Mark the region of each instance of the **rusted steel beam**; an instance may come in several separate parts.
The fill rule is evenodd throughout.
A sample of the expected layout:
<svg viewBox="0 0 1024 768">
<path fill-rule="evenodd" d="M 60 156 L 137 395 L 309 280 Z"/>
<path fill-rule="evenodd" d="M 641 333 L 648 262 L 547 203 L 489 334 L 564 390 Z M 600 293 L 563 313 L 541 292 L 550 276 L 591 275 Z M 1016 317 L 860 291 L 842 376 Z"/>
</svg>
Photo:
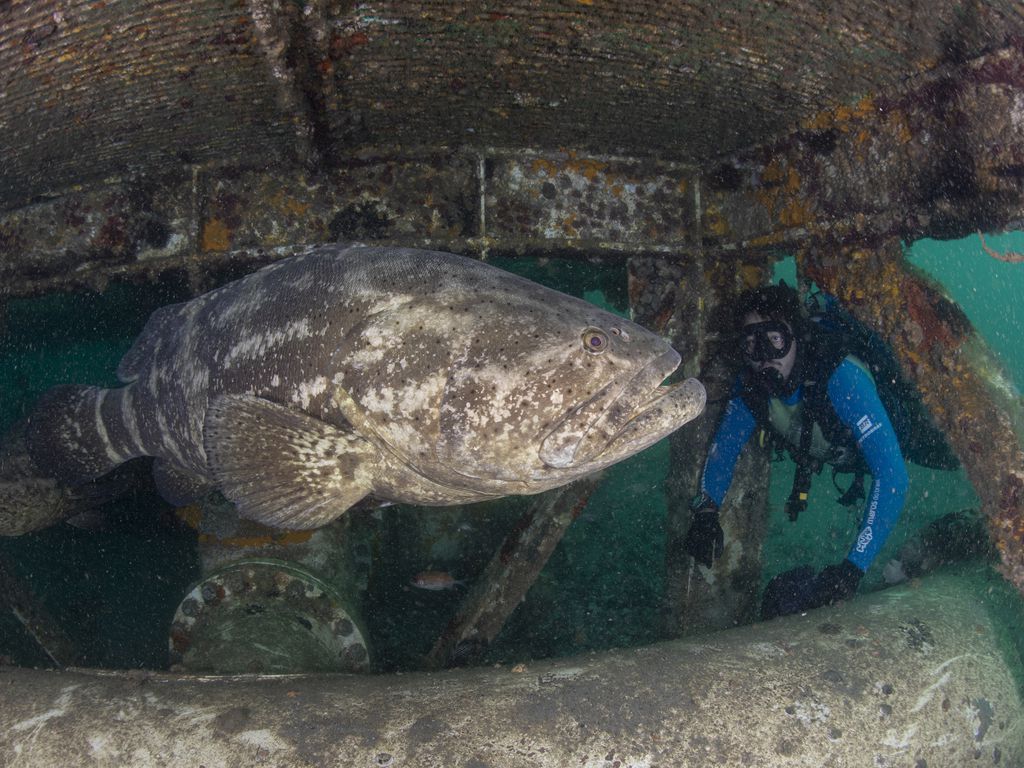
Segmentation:
<svg viewBox="0 0 1024 768">
<path fill-rule="evenodd" d="M 720 511 L 720 518 L 725 536 L 723 553 L 710 569 L 698 563 L 681 549 L 692 516 L 688 504 L 699 487 L 699 475 L 714 426 L 712 421 L 701 450 L 695 452 L 700 464 L 688 474 L 693 478 L 688 496 L 674 498 L 669 512 L 664 607 L 664 629 L 667 636 L 674 637 L 704 633 L 752 623 L 758 619 L 762 566 L 762 547 L 766 532 L 769 474 L 768 451 L 751 443 L 738 462 L 731 487 Z"/>
<path fill-rule="evenodd" d="M 980 227 L 990 231 L 1018 226 L 1024 213 L 1024 178 L 1020 171 L 1024 154 L 1024 121 L 1017 106 L 1024 95 L 1024 48 L 1019 41 L 964 63 L 945 63 L 888 92 L 868 92 L 860 101 L 827 108 L 777 140 L 742 151 L 701 170 L 703 239 L 707 248 L 797 248 L 813 236 L 850 242 L 894 236 L 910 241 L 926 236 L 948 239 L 965 236 Z"/>
<path fill-rule="evenodd" d="M 969 765 L 1014 766 L 1024 765 L 1024 708 L 1015 677 L 1019 660 L 1000 640 L 1015 629 L 1002 612 L 989 609 L 999 594 L 983 573 L 976 578 L 927 576 L 919 585 L 860 597 L 846 604 L 692 640 L 519 666 L 381 676 L 329 675 L 216 677 L 129 672 L 0 670 L 0 764 L 29 768 L 69 765 L 154 767 L 170 766 L 314 768 L 333 766 L 484 766 L 511 768 L 653 766 L 740 768 L 744 766 L 918 766 L 958 768 Z"/>
<path fill-rule="evenodd" d="M 1024 593 L 1024 452 L 1021 435 L 1013 426 L 1024 423 L 1021 400 L 1011 397 L 999 365 L 959 307 L 931 281 L 907 264 L 899 239 L 889 239 L 872 248 L 821 244 L 800 253 L 800 265 L 808 277 L 841 300 L 852 313 L 876 331 L 891 345 L 904 371 L 918 387 L 924 401 L 962 463 L 980 501 L 1002 561 L 1001 572 Z"/>
<path fill-rule="evenodd" d="M 699 488 L 699 481 L 710 441 L 731 386 L 737 360 L 729 317 L 730 302 L 740 290 L 768 280 L 770 260 L 746 253 L 746 258 L 714 263 L 706 270 L 700 253 L 678 261 L 634 257 L 629 263 L 631 312 L 638 321 L 666 335 L 676 348 L 694 352 L 683 364 L 688 374 L 698 376 L 709 392 L 709 406 L 701 418 L 670 436 L 670 467 L 666 485 L 668 513 L 666 524 L 666 572 L 663 605 L 663 631 L 670 637 L 753 622 L 757 614 L 769 473 L 766 453 L 752 445 L 740 462 L 720 517 L 727 537 L 724 555 L 709 569 L 697 564 L 681 547 L 690 523 L 689 503 Z"/>
<path fill-rule="evenodd" d="M 439 151 L 364 158 L 316 172 L 300 165 L 282 163 L 272 171 L 208 164 L 176 176 L 121 182 L 77 192 L 0 214 L 0 275 L 10 295 L 29 295 L 51 290 L 85 288 L 102 290 L 110 279 L 147 280 L 170 270 L 184 271 L 198 290 L 210 274 L 246 263 L 265 263 L 294 245 L 336 241 L 355 241 L 438 249 L 473 254 L 604 256 L 668 252 L 695 238 L 696 198 L 692 169 L 678 164 L 614 157 L 586 157 L 567 152 L 513 153 L 494 151 Z"/>
<path fill-rule="evenodd" d="M 425 665 L 434 669 L 449 666 L 461 666 L 478 661 L 535 581 L 570 525 L 580 514 L 600 481 L 600 476 L 591 476 L 538 496 L 488 564 L 427 656 Z"/>
<path fill-rule="evenodd" d="M 0 606 L 11 611 L 40 648 L 56 667 L 63 668 L 80 663 L 81 656 L 63 629 L 53 618 L 26 582 L 19 577 L 15 569 L 5 556 L 0 553 Z"/>
</svg>

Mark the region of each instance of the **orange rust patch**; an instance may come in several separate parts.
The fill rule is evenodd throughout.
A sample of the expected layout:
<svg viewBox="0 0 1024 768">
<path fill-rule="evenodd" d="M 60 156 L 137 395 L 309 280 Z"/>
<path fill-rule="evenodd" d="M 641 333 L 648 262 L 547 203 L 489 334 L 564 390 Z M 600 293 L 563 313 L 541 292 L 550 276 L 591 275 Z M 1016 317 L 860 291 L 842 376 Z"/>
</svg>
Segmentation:
<svg viewBox="0 0 1024 768">
<path fill-rule="evenodd" d="M 531 165 L 531 169 L 535 175 L 543 173 L 552 178 L 556 176 L 558 172 L 557 166 L 552 162 L 545 158 L 535 158 Z"/>
<path fill-rule="evenodd" d="M 193 529 L 198 529 L 202 516 L 202 510 L 197 504 L 192 504 L 187 506 L 176 509 L 175 514 L 180 520 Z"/>
<path fill-rule="evenodd" d="M 779 222 L 785 226 L 800 226 L 811 220 L 811 211 L 808 204 L 800 200 L 793 200 L 782 209 L 779 214 Z"/>
<path fill-rule="evenodd" d="M 210 219 L 203 224 L 200 240 L 200 247 L 202 251 L 211 252 L 223 252 L 228 250 L 230 246 L 230 232 L 226 224 L 222 221 L 218 219 Z"/>
<path fill-rule="evenodd" d="M 793 168 L 789 168 L 786 176 L 786 180 L 784 188 L 787 193 L 794 194 L 799 190 L 801 183 L 801 179 L 799 173 Z"/>
</svg>

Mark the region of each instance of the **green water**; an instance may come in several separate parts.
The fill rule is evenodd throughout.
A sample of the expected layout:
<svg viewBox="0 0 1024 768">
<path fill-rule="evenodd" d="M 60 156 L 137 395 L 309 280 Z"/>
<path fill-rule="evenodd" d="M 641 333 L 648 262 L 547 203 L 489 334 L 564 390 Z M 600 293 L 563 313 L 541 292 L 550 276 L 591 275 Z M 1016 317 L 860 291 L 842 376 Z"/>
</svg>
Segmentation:
<svg viewBox="0 0 1024 768">
<path fill-rule="evenodd" d="M 669 470 L 666 440 L 611 470 L 487 655 L 487 662 L 519 660 L 658 640 L 664 573 L 665 476 Z M 107 519 L 99 531 L 85 531 L 63 525 L 15 539 L 0 539 L 0 549 L 81 649 L 86 663 L 114 667 L 161 666 L 164 662 L 167 628 L 175 606 L 199 572 L 194 535 L 149 488 L 106 508 Z M 37 396 L 54 384 L 68 382 L 114 385 L 116 364 L 155 307 L 184 298 L 182 285 L 162 285 L 149 288 L 114 286 L 102 295 L 57 296 L 9 303 L 0 350 L 0 425 L 6 427 L 30 409 Z M 410 577 L 423 568 L 448 569 L 458 578 L 473 579 L 525 506 L 520 498 L 484 514 L 455 533 L 456 544 L 443 551 L 424 546 L 391 562 L 375 563 L 374 585 L 363 608 L 382 667 L 411 667 L 443 629 L 461 598 L 461 592 L 422 592 L 408 587 Z M 941 281 L 1000 358 L 1013 382 L 1024 382 L 1024 353 L 1019 342 L 1024 321 L 1018 298 L 1024 294 L 1024 265 L 1002 264 L 983 254 L 976 236 L 955 243 L 919 242 L 909 251 L 910 261 Z M 764 579 L 800 564 L 823 565 L 841 560 L 849 548 L 860 516 L 834 503 L 838 493 L 826 476 L 815 481 L 808 511 L 794 524 L 781 513 L 791 480 L 792 464 L 773 464 L 768 534 L 764 552 Z M 900 522 L 863 588 L 879 587 L 881 567 L 917 529 L 946 513 L 978 505 L 974 492 L 962 473 L 935 472 L 911 466 L 911 490 Z M 625 314 L 625 266 L 552 259 L 540 261 L 500 261 L 497 265 Z M 390 508 L 363 519 L 372 536 L 392 542 L 377 552 L 402 552 L 402 531 L 418 525 L 431 511 Z M 0 615 L 0 654 L 26 664 L 42 664 L 41 656 L 11 614 Z M 987 239 L 992 248 L 1024 252 L 1024 232 Z M 783 261 L 778 273 L 785 277 L 793 267 Z"/>
<path fill-rule="evenodd" d="M 188 582 L 198 574 L 193 535 L 172 520 L 171 511 L 150 486 L 103 507 L 100 530 L 84 530 L 64 524 L 13 539 L 0 538 L 0 553 L 19 578 L 40 596 L 46 609 L 80 651 L 83 664 L 116 667 L 160 667 L 166 664 L 166 634 L 171 616 Z M 102 295 L 85 293 L 8 302 L 5 331 L 0 342 L 0 426 L 4 430 L 29 411 L 39 395 L 55 384 L 74 382 L 107 386 L 116 385 L 115 366 L 154 308 L 186 297 L 181 286 L 159 285 L 143 288 L 114 285 Z M 42 664 L 45 659 L 12 614 L 0 611 L 0 654 L 23 664 Z"/>
</svg>

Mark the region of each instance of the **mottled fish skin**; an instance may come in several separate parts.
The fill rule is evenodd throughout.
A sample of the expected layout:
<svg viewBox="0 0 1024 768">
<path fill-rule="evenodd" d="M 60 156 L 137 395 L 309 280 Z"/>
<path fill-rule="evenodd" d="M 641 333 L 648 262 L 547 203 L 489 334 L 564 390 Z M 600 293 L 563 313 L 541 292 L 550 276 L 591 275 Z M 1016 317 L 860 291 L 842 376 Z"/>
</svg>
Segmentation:
<svg viewBox="0 0 1024 768">
<path fill-rule="evenodd" d="M 55 399 L 36 419 L 33 455 L 69 483 L 86 481 L 136 456 L 157 456 L 167 494 L 182 502 L 180 488 L 219 487 L 244 516 L 287 527 L 315 527 L 331 520 L 362 496 L 425 505 L 457 504 L 511 494 L 535 494 L 600 469 L 636 453 L 702 413 L 705 389 L 693 379 L 668 388 L 658 386 L 679 365 L 679 355 L 654 333 L 595 306 L 482 263 L 446 253 L 410 249 L 329 245 L 311 248 L 193 300 L 156 311 L 117 369 L 124 388 L 79 389 Z"/>
</svg>

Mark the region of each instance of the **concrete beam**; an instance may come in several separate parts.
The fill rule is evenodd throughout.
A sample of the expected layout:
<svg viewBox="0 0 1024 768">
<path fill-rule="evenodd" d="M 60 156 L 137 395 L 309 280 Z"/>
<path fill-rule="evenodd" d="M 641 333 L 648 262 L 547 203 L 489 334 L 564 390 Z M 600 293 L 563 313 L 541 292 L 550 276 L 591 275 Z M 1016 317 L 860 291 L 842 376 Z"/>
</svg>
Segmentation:
<svg viewBox="0 0 1024 768">
<path fill-rule="evenodd" d="M 741 766 L 906 765 L 957 768 L 967 765 L 1013 766 L 1024 763 L 1024 706 L 1015 676 L 1020 660 L 1005 642 L 1009 630 L 995 610 L 999 585 L 983 572 L 971 578 L 930 577 L 915 588 L 897 588 L 836 607 L 701 638 L 577 658 L 505 667 L 379 677 L 342 675 L 204 677 L 135 672 L 0 670 L 0 763 L 25 768 L 60 765 L 122 766 L 204 765 L 208 768 L 263 764 L 286 768 L 330 766 L 652 766 L 737 768 Z"/>
</svg>

